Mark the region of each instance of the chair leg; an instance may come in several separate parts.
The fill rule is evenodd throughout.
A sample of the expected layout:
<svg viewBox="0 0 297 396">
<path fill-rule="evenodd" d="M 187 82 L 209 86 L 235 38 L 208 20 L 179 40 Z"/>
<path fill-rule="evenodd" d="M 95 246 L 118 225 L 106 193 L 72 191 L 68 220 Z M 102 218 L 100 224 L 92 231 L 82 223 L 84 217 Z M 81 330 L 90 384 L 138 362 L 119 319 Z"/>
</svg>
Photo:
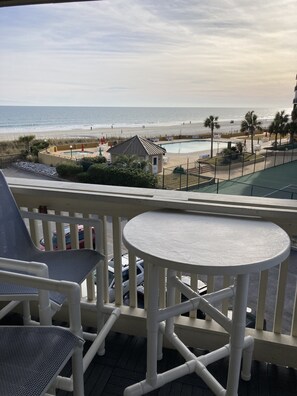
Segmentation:
<svg viewBox="0 0 297 396">
<path fill-rule="evenodd" d="M 83 361 L 82 357 L 83 351 L 83 343 L 81 343 L 81 346 L 77 348 L 76 349 L 72 357 L 72 366 L 73 388 L 73 396 L 83 396 L 84 394 L 84 380 Z"/>
<path fill-rule="evenodd" d="M 30 301 L 28 300 L 26 300 L 22 302 L 23 308 L 23 321 L 24 325 L 31 325 L 32 323 L 31 313 L 30 308 Z"/>
</svg>

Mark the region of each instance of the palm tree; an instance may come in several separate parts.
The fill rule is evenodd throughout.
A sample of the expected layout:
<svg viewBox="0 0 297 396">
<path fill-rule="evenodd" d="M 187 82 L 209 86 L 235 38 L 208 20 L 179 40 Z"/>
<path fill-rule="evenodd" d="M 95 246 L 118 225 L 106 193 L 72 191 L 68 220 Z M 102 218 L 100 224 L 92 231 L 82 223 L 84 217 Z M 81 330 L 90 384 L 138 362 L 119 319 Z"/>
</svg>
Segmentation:
<svg viewBox="0 0 297 396">
<path fill-rule="evenodd" d="M 287 124 L 287 128 L 290 135 L 290 144 L 293 144 L 294 142 L 294 138 L 297 134 L 297 106 L 292 110 L 291 117 L 291 122 Z"/>
<path fill-rule="evenodd" d="M 275 147 L 277 146 L 277 142 L 278 134 L 280 135 L 280 139 L 282 138 L 281 137 L 286 135 L 288 131 L 288 126 L 289 115 L 285 114 L 285 110 L 280 111 L 282 112 L 277 112 L 274 118 L 274 119 L 268 128 L 270 133 L 274 133 L 275 135 Z"/>
<path fill-rule="evenodd" d="M 269 126 L 268 125 L 268 129 L 270 136 L 273 134 L 275 134 L 275 140 L 274 144 L 276 147 L 277 143 L 277 125 L 275 121 L 273 120 Z"/>
<path fill-rule="evenodd" d="M 290 144 L 294 144 L 294 138 L 297 134 L 297 122 L 294 122 L 293 120 L 287 124 L 287 130 L 290 136 L 289 144 L 290 142 Z"/>
<path fill-rule="evenodd" d="M 28 155 L 30 152 L 30 143 L 35 139 L 35 135 L 26 135 L 24 136 L 20 136 L 18 139 L 18 141 L 24 144 L 26 152 Z"/>
<path fill-rule="evenodd" d="M 213 133 L 215 128 L 218 129 L 220 128 L 220 126 L 218 122 L 218 116 L 215 117 L 215 116 L 210 115 L 209 117 L 205 119 L 204 123 L 204 127 L 207 127 L 211 129 L 211 145 L 210 156 L 212 159 L 213 155 L 213 143 L 214 133 Z"/>
<path fill-rule="evenodd" d="M 250 111 L 246 113 L 245 118 L 241 123 L 241 127 L 240 131 L 243 132 L 247 133 L 251 138 L 251 153 L 254 154 L 254 146 L 253 144 L 254 134 L 256 130 L 262 130 L 261 125 L 261 121 L 258 121 L 257 116 L 254 112 L 255 111 Z"/>
</svg>

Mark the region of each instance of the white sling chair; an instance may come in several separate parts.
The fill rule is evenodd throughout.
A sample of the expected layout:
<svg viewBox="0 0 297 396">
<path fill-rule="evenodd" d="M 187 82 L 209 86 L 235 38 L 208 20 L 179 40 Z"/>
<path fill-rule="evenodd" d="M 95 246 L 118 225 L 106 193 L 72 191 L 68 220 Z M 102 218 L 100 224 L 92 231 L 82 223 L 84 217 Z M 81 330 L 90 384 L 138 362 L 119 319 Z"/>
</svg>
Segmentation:
<svg viewBox="0 0 297 396">
<path fill-rule="evenodd" d="M 64 294 L 69 303 L 69 328 L 48 325 L 44 326 L 0 326 L 0 396 L 38 396 L 55 392 L 56 385 L 55 381 L 65 381 L 73 392 L 74 396 L 84 396 L 82 347 L 84 342 L 82 338 L 80 312 L 80 289 L 78 285 L 72 282 L 56 281 L 30 275 L 9 272 L 0 270 L 0 281 L 11 285 L 15 284 L 38 289 L 40 310 L 49 312 L 46 307 L 50 304 L 48 291 L 53 291 Z M 58 377 L 60 372 L 71 357 L 72 359 L 72 374 L 71 378 Z M 5 260 L 1 260 L 2 265 L 5 266 Z M 50 322 L 51 316 L 46 319 Z"/>
<path fill-rule="evenodd" d="M 97 298 L 96 305 L 90 307 L 97 311 L 97 333 L 85 334 L 87 338 L 93 341 L 92 347 L 88 350 L 87 354 L 84 358 L 84 372 L 94 356 L 100 348 L 100 354 L 104 354 L 104 340 L 109 331 L 120 314 L 119 308 L 106 307 L 103 303 L 103 257 L 99 252 L 89 249 L 50 251 L 40 251 L 34 244 L 23 220 L 18 207 L 2 172 L 0 170 L 0 259 L 7 259 L 11 266 L 7 268 L 10 271 L 19 271 L 25 273 L 29 270 L 28 263 L 33 262 L 46 264 L 48 271 L 48 275 L 50 279 L 74 282 L 80 285 L 91 274 L 96 270 L 97 276 Z M 0 312 L 0 318 L 4 316 L 20 302 L 28 302 L 37 298 L 37 292 L 34 288 L 21 285 L 17 285 L 0 281 L 0 301 L 5 301 L 8 303 Z M 49 294 L 52 307 L 59 308 L 65 301 L 65 296 L 57 291 L 52 290 Z M 104 314 L 111 313 L 106 323 L 104 323 Z M 28 304 L 23 305 L 28 309 Z M 30 323 L 27 320 L 25 324 Z"/>
</svg>

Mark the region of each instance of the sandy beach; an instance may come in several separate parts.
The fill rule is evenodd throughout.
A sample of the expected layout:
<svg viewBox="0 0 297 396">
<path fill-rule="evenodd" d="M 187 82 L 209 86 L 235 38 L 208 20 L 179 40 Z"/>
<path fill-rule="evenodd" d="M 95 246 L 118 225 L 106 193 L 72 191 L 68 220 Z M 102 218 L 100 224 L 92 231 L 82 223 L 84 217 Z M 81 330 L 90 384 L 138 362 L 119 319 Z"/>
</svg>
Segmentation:
<svg viewBox="0 0 297 396">
<path fill-rule="evenodd" d="M 102 128 L 93 128 L 91 125 L 89 129 L 54 130 L 42 131 L 32 129 L 31 131 L 19 133 L 17 132 L 12 133 L 11 131 L 6 133 L 5 131 L 0 133 L 0 140 L 17 140 L 20 136 L 29 135 L 35 135 L 38 139 L 61 138 L 100 138 L 102 137 L 109 138 L 113 137 L 118 139 L 122 137 L 127 138 L 137 135 L 149 138 L 155 138 L 177 136 L 198 136 L 210 134 L 210 129 L 203 126 L 203 123 L 193 123 L 189 122 L 178 125 L 152 125 L 154 126 L 146 125 L 135 127 L 119 127 L 113 126 Z M 225 121 L 219 121 L 220 125 L 220 129 L 215 130 L 215 134 L 234 133 L 239 131 L 240 127 L 240 121 L 232 123 Z"/>
<path fill-rule="evenodd" d="M 99 140 L 103 137 L 109 139 L 113 138 L 116 140 L 120 138 L 129 138 L 137 135 L 149 138 L 154 138 L 160 142 L 165 142 L 174 136 L 197 138 L 210 135 L 210 129 L 204 127 L 203 123 L 192 123 L 190 122 L 179 125 L 161 126 L 153 125 L 155 126 L 129 127 L 118 127 L 112 126 L 108 128 L 95 128 L 91 127 L 88 129 L 55 130 L 45 131 L 34 131 L 26 133 L 4 133 L 0 133 L 0 141 L 9 140 L 17 140 L 20 136 L 29 135 L 35 135 L 37 139 L 70 138 L 75 139 L 82 138 Z M 170 153 L 166 153 L 166 162 L 164 162 L 164 168 L 166 168 L 188 163 L 194 163 L 202 155 L 209 154 L 209 150 L 205 151 L 186 153 L 185 154 L 179 153 L 174 154 Z M 232 123 L 228 122 L 220 121 L 220 128 L 214 131 L 214 136 L 215 140 L 224 141 L 224 134 L 237 133 L 240 129 L 240 121 Z M 104 152 L 109 148 L 106 144 L 106 147 L 101 146 Z M 214 155 L 216 152 L 216 143 L 214 146 Z M 243 141 L 244 137 L 236 139 Z"/>
</svg>

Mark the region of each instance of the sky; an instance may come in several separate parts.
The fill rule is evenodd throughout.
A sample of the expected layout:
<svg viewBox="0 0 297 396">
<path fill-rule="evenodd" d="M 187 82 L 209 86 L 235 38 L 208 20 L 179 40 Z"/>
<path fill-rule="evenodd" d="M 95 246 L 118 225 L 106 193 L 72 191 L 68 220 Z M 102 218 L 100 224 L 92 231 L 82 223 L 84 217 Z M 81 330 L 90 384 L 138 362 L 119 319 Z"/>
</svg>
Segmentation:
<svg viewBox="0 0 297 396">
<path fill-rule="evenodd" d="M 0 8 L 0 105 L 119 106 L 134 106 L 273 107 L 287 108 L 292 106 L 297 68 L 297 0 L 291 0 L 201 0 L 105 0 L 91 2 Z"/>
</svg>

